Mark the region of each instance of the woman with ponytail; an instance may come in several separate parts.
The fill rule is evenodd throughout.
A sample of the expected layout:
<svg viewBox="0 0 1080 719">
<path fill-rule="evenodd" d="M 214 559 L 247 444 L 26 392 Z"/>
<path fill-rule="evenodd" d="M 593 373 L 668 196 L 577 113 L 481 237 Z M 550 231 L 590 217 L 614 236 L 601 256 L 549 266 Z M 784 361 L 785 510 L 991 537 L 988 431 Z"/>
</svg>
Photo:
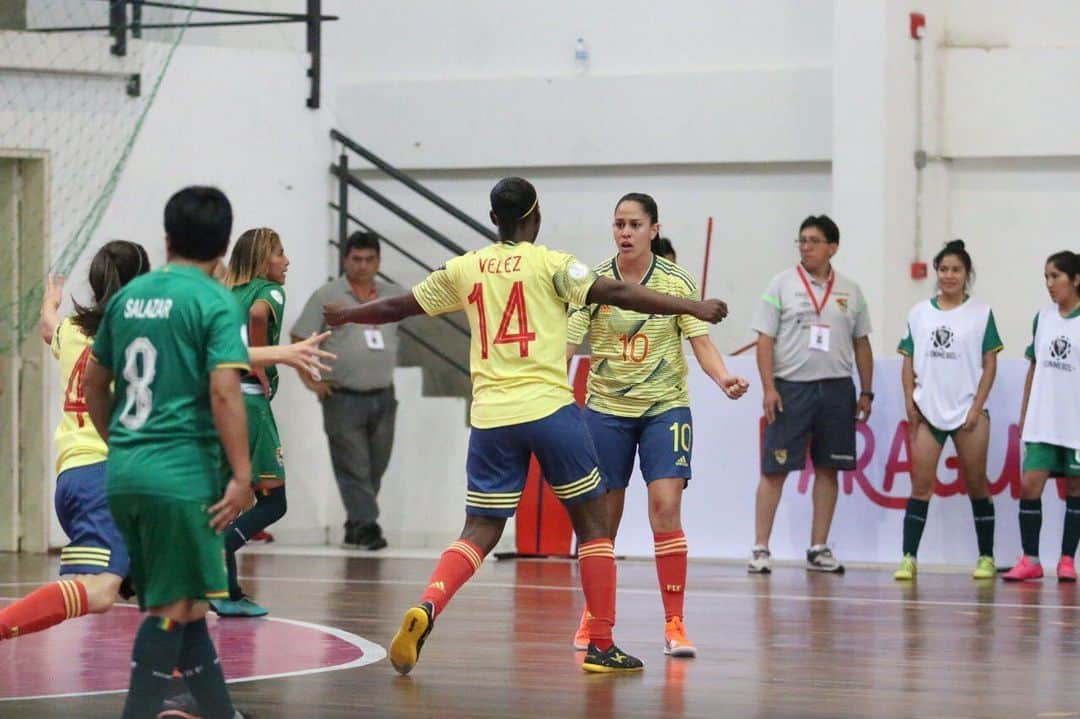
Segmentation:
<svg viewBox="0 0 1080 719">
<path fill-rule="evenodd" d="M 1051 302 L 1035 316 L 1032 343 L 1025 352 L 1030 364 L 1025 384 L 1020 430 L 1024 448 L 1019 514 L 1019 521 L 1023 553 L 1019 562 L 1002 577 L 1008 582 L 1041 579 L 1045 575 L 1039 558 L 1039 541 L 1042 522 L 1042 493 L 1049 476 L 1065 477 L 1067 485 L 1066 509 L 1060 557 L 1056 573 L 1059 582 L 1076 582 L 1074 557 L 1080 537 L 1080 364 L 1080 256 L 1068 250 L 1049 256 L 1044 269 L 1044 278 Z"/>
<path fill-rule="evenodd" d="M 908 331 L 897 350 L 904 355 L 902 377 L 911 442 L 912 492 L 906 507 L 903 528 L 903 559 L 893 578 L 904 582 L 915 579 L 917 570 L 916 558 L 934 488 L 939 460 L 945 443 L 951 437 L 956 447 L 973 512 L 979 554 L 972 578 L 991 579 L 996 573 L 993 552 L 995 518 L 986 471 L 990 419 L 985 407 L 996 373 L 998 354 L 1003 348 L 990 306 L 969 296 L 974 277 L 971 257 L 961 239 L 948 242 L 932 261 L 937 275 L 937 295 L 914 306 L 908 314 Z"/>
<path fill-rule="evenodd" d="M 57 313 L 61 300 L 63 278 L 50 276 L 41 311 L 40 334 L 59 361 L 64 384 L 63 415 L 55 434 L 57 480 L 54 498 L 58 520 L 71 542 L 61 550 L 60 580 L 42 587 L 0 611 L 0 641 L 35 632 L 88 613 L 104 613 L 112 607 L 130 566 L 127 550 L 108 508 L 105 491 L 107 448 L 90 420 L 83 392 L 83 377 L 104 308 L 114 294 L 135 277 L 149 271 L 150 264 L 144 247 L 129 241 L 113 241 L 104 245 L 92 259 L 88 278 L 94 301 L 86 306 L 75 304 L 76 314 L 61 321 Z"/>
</svg>

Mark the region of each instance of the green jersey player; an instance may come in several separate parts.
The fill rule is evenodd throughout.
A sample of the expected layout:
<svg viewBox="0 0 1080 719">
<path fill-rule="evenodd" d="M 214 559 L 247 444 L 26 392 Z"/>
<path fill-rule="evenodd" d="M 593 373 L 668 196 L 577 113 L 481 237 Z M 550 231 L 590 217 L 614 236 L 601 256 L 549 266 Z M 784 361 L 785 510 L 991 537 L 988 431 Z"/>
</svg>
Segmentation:
<svg viewBox="0 0 1080 719">
<path fill-rule="evenodd" d="M 229 591 L 228 599 L 211 599 L 211 606 L 220 616 L 255 617 L 267 614 L 267 610 L 246 596 L 238 583 L 235 553 L 253 537 L 282 517 L 286 510 L 284 456 L 278 430 L 270 405 L 278 386 L 278 372 L 275 366 L 255 370 L 242 377 L 242 388 L 248 421 L 249 450 L 257 499 L 256 506 L 244 514 L 227 529 L 225 538 Z M 232 251 L 226 283 L 246 314 L 246 340 L 250 347 L 276 346 L 279 342 L 285 303 L 284 284 L 289 262 L 278 234 L 268 227 L 245 231 L 239 238 Z"/>
<path fill-rule="evenodd" d="M 206 622 L 207 600 L 228 596 L 221 531 L 253 502 L 246 419 L 241 391 L 241 373 L 249 370 L 248 353 L 241 335 L 245 317 L 232 295 L 210 276 L 227 247 L 232 223 L 232 208 L 222 191 L 207 187 L 189 187 L 175 194 L 164 208 L 167 266 L 133 280 L 109 302 L 97 333 L 86 375 L 86 398 L 92 421 L 109 446 L 106 490 L 111 511 L 131 554 L 131 572 L 142 609 L 150 612 L 135 638 L 129 691 L 122 716 L 127 719 L 156 716 L 174 668 L 182 670 L 190 689 L 210 717 L 236 717 Z"/>
</svg>

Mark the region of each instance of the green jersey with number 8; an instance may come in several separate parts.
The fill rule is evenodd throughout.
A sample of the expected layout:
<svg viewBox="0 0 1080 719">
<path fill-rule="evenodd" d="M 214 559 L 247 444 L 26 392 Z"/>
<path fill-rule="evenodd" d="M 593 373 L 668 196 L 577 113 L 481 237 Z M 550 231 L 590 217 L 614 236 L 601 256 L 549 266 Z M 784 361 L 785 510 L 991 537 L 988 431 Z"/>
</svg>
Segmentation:
<svg viewBox="0 0 1080 719">
<path fill-rule="evenodd" d="M 93 359 L 114 374 L 114 408 L 109 427 L 107 494 L 148 494 L 207 503 L 219 499 L 227 471 L 210 404 L 210 372 L 223 368 L 249 369 L 248 356 L 242 333 L 246 318 L 230 292 L 196 267 L 172 264 L 136 278 L 108 303 L 93 348 Z"/>
</svg>

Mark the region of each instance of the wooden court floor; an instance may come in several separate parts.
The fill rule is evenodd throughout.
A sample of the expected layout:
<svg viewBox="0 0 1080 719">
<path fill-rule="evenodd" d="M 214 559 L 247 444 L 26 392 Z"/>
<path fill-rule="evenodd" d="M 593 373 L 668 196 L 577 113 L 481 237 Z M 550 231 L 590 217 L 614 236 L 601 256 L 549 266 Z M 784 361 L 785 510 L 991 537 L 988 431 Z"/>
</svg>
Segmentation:
<svg viewBox="0 0 1080 719">
<path fill-rule="evenodd" d="M 739 565 L 691 563 L 686 624 L 701 653 L 693 660 L 666 659 L 662 652 L 662 618 L 652 562 L 621 562 L 617 642 L 647 663 L 642 675 L 615 677 L 584 674 L 569 643 L 582 605 L 574 563 L 558 561 L 489 561 L 440 618 L 412 675 L 398 678 L 385 659 L 355 668 L 231 685 L 235 702 L 264 719 L 282 717 L 486 717 L 623 719 L 629 717 L 1080 717 L 1080 611 L 1076 585 L 977 583 L 963 574 L 923 574 L 916 585 L 897 585 L 887 571 L 851 570 L 844 576 L 811 575 L 796 567 L 779 567 L 770 577 L 749 577 Z M 247 588 L 278 617 L 331 626 L 386 647 L 402 613 L 420 594 L 434 561 L 362 557 L 304 557 L 249 553 L 240 564 Z M 42 634 L 0 644 L 0 660 L 16 672 L 49 672 L 48 662 L 79 662 L 81 672 L 92 674 L 101 664 L 125 662 L 132 637 L 113 634 L 76 648 Z M 118 716 L 122 694 L 0 702 L 0 717 L 27 719 Z M 55 574 L 55 558 L 0 554 L 0 596 L 19 596 Z M 224 647 L 223 659 L 237 647 Z"/>
</svg>

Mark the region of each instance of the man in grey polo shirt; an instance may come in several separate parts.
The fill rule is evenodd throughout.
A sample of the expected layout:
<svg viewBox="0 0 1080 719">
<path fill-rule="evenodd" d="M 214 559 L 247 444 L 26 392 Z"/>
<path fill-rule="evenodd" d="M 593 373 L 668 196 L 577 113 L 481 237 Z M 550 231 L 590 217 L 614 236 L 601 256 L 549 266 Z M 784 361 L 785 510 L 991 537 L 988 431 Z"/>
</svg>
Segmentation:
<svg viewBox="0 0 1080 719">
<path fill-rule="evenodd" d="M 398 349 L 397 324 L 386 324 L 377 326 L 349 325 L 335 328 L 323 348 L 338 355 L 331 371 L 319 382 L 300 372 L 301 381 L 320 398 L 335 477 L 347 516 L 344 544 L 346 548 L 381 549 L 388 546 L 378 523 L 377 496 L 393 445 L 397 403 L 393 388 L 393 375 Z M 376 279 L 380 264 L 380 245 L 377 235 L 357 231 L 349 237 L 344 248 L 343 275 L 320 288 L 310 297 L 290 334 L 300 338 L 328 329 L 323 320 L 324 305 L 337 303 L 351 308 L 377 297 L 399 294 L 401 289 Z"/>
<path fill-rule="evenodd" d="M 770 573 L 771 559 L 768 544 L 787 473 L 804 468 L 808 446 L 815 471 L 811 541 L 807 554 L 807 570 L 843 573 L 843 568 L 826 544 L 838 495 L 837 471 L 855 469 L 856 450 L 855 421 L 867 421 L 871 411 L 873 358 L 868 336 L 871 329 L 867 307 L 858 285 L 833 271 L 831 260 L 839 248 L 839 229 L 827 215 L 809 217 L 801 223 L 797 245 L 802 259 L 798 265 L 775 276 L 766 288 L 751 326 L 758 333 L 757 358 L 764 394 L 763 408 L 766 420 L 762 456 L 762 473 L 756 497 L 755 543 L 748 568 L 751 573 Z M 858 370 L 861 392 L 856 400 L 852 375 L 855 366 Z"/>
</svg>

